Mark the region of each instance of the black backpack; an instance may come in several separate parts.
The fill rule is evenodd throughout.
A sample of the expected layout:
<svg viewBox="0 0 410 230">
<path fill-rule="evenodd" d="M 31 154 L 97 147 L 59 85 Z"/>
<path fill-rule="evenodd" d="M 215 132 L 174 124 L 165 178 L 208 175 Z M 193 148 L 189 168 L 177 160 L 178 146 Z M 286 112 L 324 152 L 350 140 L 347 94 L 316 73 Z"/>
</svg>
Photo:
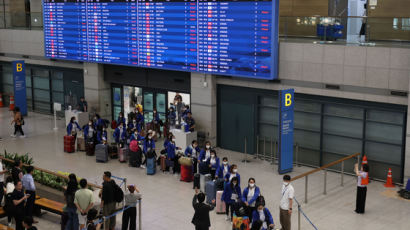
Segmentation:
<svg viewBox="0 0 410 230">
<path fill-rule="evenodd" d="M 114 198 L 115 202 L 119 203 L 123 201 L 124 197 L 124 193 L 120 187 L 114 182 L 113 184 L 114 188 Z"/>
</svg>

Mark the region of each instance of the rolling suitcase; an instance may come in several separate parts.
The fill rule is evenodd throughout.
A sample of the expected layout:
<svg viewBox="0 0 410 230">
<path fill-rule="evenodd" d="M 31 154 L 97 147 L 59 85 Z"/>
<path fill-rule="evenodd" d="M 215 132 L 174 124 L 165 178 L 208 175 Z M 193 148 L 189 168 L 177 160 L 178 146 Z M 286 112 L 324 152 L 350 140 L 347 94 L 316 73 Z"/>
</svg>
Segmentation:
<svg viewBox="0 0 410 230">
<path fill-rule="evenodd" d="M 161 155 L 160 158 L 160 165 L 161 171 L 165 172 L 167 167 L 166 160 L 166 155 Z"/>
<path fill-rule="evenodd" d="M 156 168 L 155 159 L 153 156 L 152 158 L 148 158 L 147 161 L 147 165 L 146 170 L 147 168 L 147 175 L 154 175 L 156 172 Z"/>
<path fill-rule="evenodd" d="M 103 144 L 97 144 L 95 148 L 96 162 L 100 162 L 104 163 L 108 162 L 108 146 Z"/>
<path fill-rule="evenodd" d="M 221 200 L 223 192 L 224 191 L 217 191 L 216 194 L 216 207 L 215 207 L 217 215 L 218 214 L 225 214 L 226 212 L 226 207 L 225 202 Z"/>
<path fill-rule="evenodd" d="M 216 196 L 216 189 L 214 181 L 209 181 L 207 182 L 206 183 L 205 188 L 206 198 L 207 198 L 206 200 L 208 204 L 212 204 L 212 200 L 215 200 Z"/>
<path fill-rule="evenodd" d="M 68 135 L 64 136 L 64 152 L 71 153 L 75 152 L 75 137 L 73 136 L 66 136 Z"/>
<path fill-rule="evenodd" d="M 224 184 L 225 180 L 221 178 L 219 178 L 215 180 L 215 184 L 217 192 L 218 191 L 223 191 L 224 189 Z"/>
<path fill-rule="evenodd" d="M 190 182 L 193 180 L 192 167 L 192 166 L 181 165 L 181 174 L 180 179 L 181 181 Z"/>
<path fill-rule="evenodd" d="M 211 175 L 209 174 L 204 175 L 200 174 L 200 187 L 201 189 L 205 189 L 205 186 L 208 181 L 211 181 Z"/>
<path fill-rule="evenodd" d="M 141 150 L 140 150 L 136 152 L 130 151 L 129 152 L 129 166 L 132 167 L 139 167 L 141 166 L 142 158 L 142 154 Z"/>
<path fill-rule="evenodd" d="M 87 142 L 86 145 L 86 155 L 91 156 L 93 156 L 95 153 L 95 146 L 93 142 Z"/>
<path fill-rule="evenodd" d="M 198 173 L 194 175 L 193 184 L 193 189 L 197 188 L 200 189 L 200 173 L 199 175 Z"/>
<path fill-rule="evenodd" d="M 126 148 L 121 148 L 119 152 L 119 160 L 121 163 L 125 163 L 127 161 L 128 153 L 129 150 Z"/>
<path fill-rule="evenodd" d="M 85 151 L 86 149 L 85 145 L 85 141 L 84 137 L 77 137 L 77 151 Z"/>
<path fill-rule="evenodd" d="M 234 214 L 233 216 L 232 225 L 232 229 L 235 230 L 250 230 L 250 220 L 249 218 L 245 216 L 246 217 L 239 217 Z"/>
</svg>

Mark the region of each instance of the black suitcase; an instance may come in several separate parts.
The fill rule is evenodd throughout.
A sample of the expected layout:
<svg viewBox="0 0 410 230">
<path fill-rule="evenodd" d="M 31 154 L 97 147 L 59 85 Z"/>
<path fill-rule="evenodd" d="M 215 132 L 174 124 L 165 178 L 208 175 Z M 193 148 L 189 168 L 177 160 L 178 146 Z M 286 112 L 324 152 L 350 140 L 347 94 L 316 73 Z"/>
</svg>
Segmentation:
<svg viewBox="0 0 410 230">
<path fill-rule="evenodd" d="M 200 189 L 200 173 L 199 175 L 198 173 L 194 175 L 193 185 L 193 189 L 197 188 Z"/>
<path fill-rule="evenodd" d="M 218 180 L 217 178 L 215 182 L 216 190 L 217 191 L 223 191 L 224 189 L 224 179 L 220 178 L 218 178 Z"/>
<path fill-rule="evenodd" d="M 138 152 L 129 151 L 129 166 L 132 167 L 140 167 L 142 162 L 142 151 L 140 150 L 136 151 Z"/>
<path fill-rule="evenodd" d="M 86 143 L 86 155 L 90 156 L 94 156 L 95 154 L 95 147 L 94 142 L 90 142 Z"/>
</svg>

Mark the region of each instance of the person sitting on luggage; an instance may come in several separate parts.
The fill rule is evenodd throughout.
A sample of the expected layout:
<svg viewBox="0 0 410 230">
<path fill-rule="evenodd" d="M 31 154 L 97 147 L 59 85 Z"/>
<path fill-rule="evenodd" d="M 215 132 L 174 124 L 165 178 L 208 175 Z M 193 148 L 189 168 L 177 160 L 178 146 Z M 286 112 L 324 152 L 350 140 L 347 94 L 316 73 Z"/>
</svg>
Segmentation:
<svg viewBox="0 0 410 230">
<path fill-rule="evenodd" d="M 233 164 L 232 164 L 230 168 L 230 169 L 229 173 L 226 174 L 224 178 L 226 182 L 229 182 L 233 179 L 231 178 L 237 177 L 239 186 L 240 184 L 240 175 L 241 174 L 237 173 L 237 165 Z"/>
<path fill-rule="evenodd" d="M 79 131 L 81 131 L 81 127 L 79 125 L 76 121 L 76 118 L 75 117 L 71 117 L 70 122 L 67 126 L 67 135 L 69 136 L 71 135 L 75 137 L 76 138 L 78 130 Z"/>
<path fill-rule="evenodd" d="M 113 136 L 115 140 L 116 143 L 119 144 L 121 143 L 124 144 L 126 140 L 126 129 L 124 125 L 124 123 L 120 123 L 118 127 L 115 130 L 113 134 Z"/>
<path fill-rule="evenodd" d="M 167 150 L 167 160 L 170 161 L 174 161 L 173 174 L 174 174 L 179 171 L 178 170 L 175 166 L 177 165 L 176 158 L 177 160 L 176 154 L 176 150 L 181 148 L 177 147 L 176 146 L 175 141 L 175 137 L 173 136 L 171 141 L 168 143 Z"/>
<path fill-rule="evenodd" d="M 141 199 L 141 195 L 139 191 L 135 186 L 136 185 L 128 185 L 127 187 L 127 191 L 124 197 L 125 201 L 125 207 L 123 208 L 127 209 L 123 212 L 122 221 L 122 230 L 136 230 L 136 216 L 137 212 L 136 205 L 139 199 Z M 135 191 L 136 193 L 133 192 Z"/>
<path fill-rule="evenodd" d="M 195 211 L 193 218 L 191 222 L 191 223 L 195 225 L 195 230 L 208 230 L 211 225 L 210 221 L 209 212 L 213 210 L 214 208 L 215 200 L 211 200 L 213 205 L 209 205 L 204 203 L 205 199 L 205 194 L 201 192 L 200 193 L 197 187 L 195 190 L 195 195 L 194 195 L 192 204 Z"/>
<path fill-rule="evenodd" d="M 216 179 L 215 178 L 216 172 L 218 170 L 220 163 L 220 161 L 216 154 L 216 151 L 212 149 L 211 152 L 211 156 L 207 161 L 207 165 L 209 166 L 212 180 Z"/>
<path fill-rule="evenodd" d="M 246 208 L 247 215 L 250 219 L 250 222 L 252 222 L 252 219 L 253 211 L 257 210 L 256 209 L 256 204 L 255 206 L 256 200 L 260 194 L 260 189 L 255 184 L 255 179 L 253 178 L 249 178 L 248 182 L 248 186 L 243 190 L 242 198 L 242 202 L 245 204 Z"/>
<path fill-rule="evenodd" d="M 226 206 L 226 219 L 227 221 L 231 220 L 232 222 L 233 212 L 233 204 L 240 200 L 242 196 L 241 195 L 241 189 L 239 185 L 238 178 L 234 176 L 230 182 L 225 184 L 223 193 L 220 201 L 224 201 Z"/>
<path fill-rule="evenodd" d="M 107 133 L 106 128 L 107 127 L 103 126 L 102 130 L 98 130 L 97 133 L 97 141 L 99 144 L 103 143 L 103 139 L 107 140 Z"/>
<path fill-rule="evenodd" d="M 215 178 L 224 178 L 226 174 L 230 172 L 230 167 L 228 163 L 228 159 L 227 157 L 223 157 L 223 161 L 221 165 L 218 168 L 216 172 Z"/>
<path fill-rule="evenodd" d="M 126 121 L 123 113 L 121 112 L 120 112 L 117 119 L 117 124 L 123 123 L 124 125 L 126 122 Z"/>
<path fill-rule="evenodd" d="M 265 209 L 265 200 L 263 199 L 258 199 L 258 201 L 256 204 L 257 209 L 253 211 L 252 218 L 252 226 L 255 222 L 260 221 L 262 222 L 262 230 L 274 229 L 274 224 L 272 216 L 270 212 L 266 207 Z"/>
<path fill-rule="evenodd" d="M 86 126 L 85 126 L 83 131 L 84 133 L 84 138 L 86 143 L 90 142 L 94 142 L 94 141 L 96 134 L 96 130 L 93 128 L 95 127 L 92 120 L 90 120 Z"/>
<path fill-rule="evenodd" d="M 194 174 L 197 173 L 198 156 L 199 156 L 200 149 L 196 140 L 194 140 L 191 145 L 188 146 L 185 150 L 185 155 L 188 157 L 192 157 L 193 163 L 193 172 Z"/>
</svg>

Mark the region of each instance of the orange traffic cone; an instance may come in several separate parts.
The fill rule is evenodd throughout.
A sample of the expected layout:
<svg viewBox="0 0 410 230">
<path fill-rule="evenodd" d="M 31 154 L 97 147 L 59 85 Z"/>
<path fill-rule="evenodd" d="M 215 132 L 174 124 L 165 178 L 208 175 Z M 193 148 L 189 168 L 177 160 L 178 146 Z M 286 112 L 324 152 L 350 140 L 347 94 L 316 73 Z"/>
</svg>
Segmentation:
<svg viewBox="0 0 410 230">
<path fill-rule="evenodd" d="M 14 100 L 14 96 L 12 95 L 10 95 L 10 101 L 9 110 L 12 111 L 13 111 L 15 107 Z"/>
<path fill-rule="evenodd" d="M 395 187 L 392 180 L 392 173 L 391 168 L 389 168 L 386 182 L 384 185 L 386 187 Z"/>
<path fill-rule="evenodd" d="M 0 107 L 3 107 L 4 106 L 2 97 L 2 93 L 0 93 Z"/>
<path fill-rule="evenodd" d="M 367 157 L 368 156 L 364 155 L 362 161 L 362 165 L 367 164 L 368 164 Z"/>
</svg>

